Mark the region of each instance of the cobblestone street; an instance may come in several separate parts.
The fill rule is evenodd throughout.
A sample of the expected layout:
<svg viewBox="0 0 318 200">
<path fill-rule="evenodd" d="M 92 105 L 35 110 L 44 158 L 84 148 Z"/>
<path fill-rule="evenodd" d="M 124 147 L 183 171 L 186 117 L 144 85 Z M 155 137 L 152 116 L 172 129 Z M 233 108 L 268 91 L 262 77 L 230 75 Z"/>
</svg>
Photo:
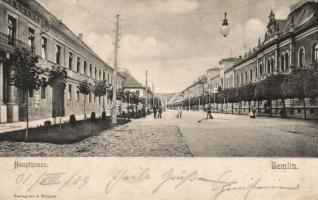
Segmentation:
<svg viewBox="0 0 318 200">
<path fill-rule="evenodd" d="M 214 114 L 214 120 L 201 120 L 205 117 L 205 113 L 201 112 L 184 112 L 183 119 L 176 119 L 176 111 L 169 111 L 164 113 L 164 118 L 154 120 L 151 115 L 144 119 L 134 120 L 130 123 L 105 131 L 98 135 L 94 136 L 73 144 L 62 145 L 42 143 L 26 143 L 0 142 L 0 156 L 100 156 L 244 156 L 305 157 L 307 156 L 314 157 L 318 156 L 318 126 L 316 122 L 290 119 L 264 118 L 251 119 L 246 116 Z M 199 124 L 199 120 L 203 121 Z"/>
<path fill-rule="evenodd" d="M 0 156 L 67 156 L 77 156 L 81 157 L 90 156 L 192 156 L 177 126 L 173 125 L 162 126 L 161 123 L 152 122 L 152 118 L 149 116 L 145 119 L 136 120 L 123 126 L 119 126 L 113 129 L 104 131 L 99 135 L 88 138 L 77 143 L 64 145 L 43 143 L 0 142 Z"/>
</svg>

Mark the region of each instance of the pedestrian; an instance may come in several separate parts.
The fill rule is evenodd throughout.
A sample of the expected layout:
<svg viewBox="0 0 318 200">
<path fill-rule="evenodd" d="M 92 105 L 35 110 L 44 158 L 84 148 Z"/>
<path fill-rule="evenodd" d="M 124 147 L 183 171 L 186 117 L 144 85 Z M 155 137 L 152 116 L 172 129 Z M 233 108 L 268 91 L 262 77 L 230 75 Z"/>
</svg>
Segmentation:
<svg viewBox="0 0 318 200">
<path fill-rule="evenodd" d="M 207 115 L 206 119 L 213 119 L 212 112 L 212 108 L 210 104 L 207 109 Z"/>
<path fill-rule="evenodd" d="M 252 105 L 251 110 L 249 114 L 250 118 L 255 118 L 256 116 L 256 109 L 254 105 L 253 107 Z"/>
<path fill-rule="evenodd" d="M 183 111 L 181 106 L 179 107 L 178 108 L 178 118 L 182 118 L 182 111 Z"/>
<path fill-rule="evenodd" d="M 157 107 L 155 106 L 153 107 L 154 119 L 158 118 L 157 117 Z"/>
<path fill-rule="evenodd" d="M 141 110 L 142 112 L 143 117 L 145 118 L 146 116 L 146 109 L 145 105 L 143 105 Z"/>
<path fill-rule="evenodd" d="M 158 118 L 162 118 L 162 114 L 163 110 L 162 106 L 159 106 L 158 111 Z"/>
</svg>

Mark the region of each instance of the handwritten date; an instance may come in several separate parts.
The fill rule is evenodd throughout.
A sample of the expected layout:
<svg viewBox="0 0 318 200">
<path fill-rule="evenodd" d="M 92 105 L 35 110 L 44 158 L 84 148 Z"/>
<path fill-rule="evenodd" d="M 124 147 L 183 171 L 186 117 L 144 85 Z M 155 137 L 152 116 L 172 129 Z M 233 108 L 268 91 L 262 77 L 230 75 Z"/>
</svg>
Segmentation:
<svg viewBox="0 0 318 200">
<path fill-rule="evenodd" d="M 56 186 L 58 192 L 65 188 L 71 186 L 75 187 L 80 190 L 81 189 L 89 182 L 90 176 L 85 176 L 79 171 L 73 174 L 69 174 L 65 172 L 53 172 L 55 173 L 50 172 L 50 174 L 46 169 L 41 175 L 29 173 L 22 173 L 17 175 L 16 180 L 16 184 L 19 184 L 27 186 L 27 187 L 26 191 L 29 192 L 36 187 L 40 186 L 44 187 L 45 186 Z"/>
</svg>

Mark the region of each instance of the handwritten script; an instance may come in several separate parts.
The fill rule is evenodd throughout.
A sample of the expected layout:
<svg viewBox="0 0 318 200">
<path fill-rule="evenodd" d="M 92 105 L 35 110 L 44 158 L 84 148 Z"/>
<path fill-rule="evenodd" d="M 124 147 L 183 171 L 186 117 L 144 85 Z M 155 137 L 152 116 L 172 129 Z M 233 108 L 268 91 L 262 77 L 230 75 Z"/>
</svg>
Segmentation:
<svg viewBox="0 0 318 200">
<path fill-rule="evenodd" d="M 251 193 L 258 190 L 297 190 L 300 188 L 300 184 L 288 185 L 261 185 L 262 179 L 260 178 L 251 178 L 249 183 L 246 185 L 241 185 L 239 181 L 232 178 L 232 171 L 230 170 L 224 172 L 215 178 L 211 178 L 203 177 L 199 176 L 198 170 L 195 170 L 189 173 L 185 171 L 182 171 L 181 174 L 176 173 L 176 170 L 172 168 L 166 172 L 162 176 L 162 182 L 159 183 L 152 192 L 154 194 L 158 193 L 160 189 L 170 182 L 174 183 L 173 189 L 176 190 L 184 185 L 189 183 L 194 184 L 200 182 L 207 184 L 209 184 L 210 188 L 210 196 L 209 200 L 215 200 L 219 198 L 223 194 L 233 191 L 242 191 L 243 199 L 248 199 Z"/>
<path fill-rule="evenodd" d="M 195 191 L 198 186 L 202 191 L 206 191 L 207 200 L 216 200 L 221 198 L 226 194 L 233 192 L 237 192 L 242 197 L 235 199 L 248 199 L 252 193 L 259 191 L 271 191 L 276 190 L 295 191 L 299 189 L 300 185 L 296 183 L 281 184 L 283 181 L 277 179 L 276 184 L 266 185 L 264 180 L 259 177 L 252 177 L 242 180 L 237 179 L 230 169 L 216 175 L 212 173 L 214 177 L 202 176 L 199 170 L 188 171 L 184 170 L 180 170 L 173 168 L 165 171 L 158 178 L 158 174 L 151 174 L 151 168 L 142 168 L 133 171 L 121 169 L 118 169 L 112 172 L 105 172 L 105 175 L 100 173 L 92 174 L 87 174 L 80 170 L 73 173 L 62 171 L 58 172 L 54 172 L 46 170 L 39 173 L 21 173 L 16 176 L 15 180 L 16 184 L 24 186 L 25 192 L 30 192 L 36 188 L 43 189 L 46 187 L 54 187 L 56 192 L 64 191 L 66 192 L 71 189 L 84 190 L 94 193 L 102 187 L 105 196 L 110 195 L 115 190 L 120 191 L 133 190 L 135 186 L 142 184 L 146 186 L 145 192 L 154 197 L 159 196 L 161 192 L 165 194 L 168 190 L 172 197 L 174 193 L 181 191 L 182 187 Z M 98 181 L 98 188 L 95 187 Z"/>
</svg>

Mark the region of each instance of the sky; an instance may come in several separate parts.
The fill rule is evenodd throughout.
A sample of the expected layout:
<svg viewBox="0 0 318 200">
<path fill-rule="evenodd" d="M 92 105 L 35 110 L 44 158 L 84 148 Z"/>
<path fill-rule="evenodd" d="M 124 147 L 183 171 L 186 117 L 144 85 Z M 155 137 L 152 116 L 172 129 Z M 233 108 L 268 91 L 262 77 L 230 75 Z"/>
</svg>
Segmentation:
<svg viewBox="0 0 318 200">
<path fill-rule="evenodd" d="M 217 67 L 220 59 L 231 57 L 238 57 L 257 45 L 258 37 L 263 40 L 270 11 L 274 11 L 277 19 L 286 19 L 290 11 L 290 6 L 298 0 L 115 0 L 36 0 L 62 21 L 76 34 L 83 33 L 84 40 L 104 61 L 113 66 L 113 52 L 115 15 L 120 14 L 119 70 L 127 70 L 141 83 L 145 84 L 145 71 L 148 70 L 148 82 L 150 86 L 154 85 L 155 93 L 163 93 L 180 92 L 195 81 L 211 67 Z M 230 34 L 225 38 L 221 35 L 220 31 L 224 16 L 224 12 L 228 12 L 228 17 L 230 29 Z"/>
</svg>

